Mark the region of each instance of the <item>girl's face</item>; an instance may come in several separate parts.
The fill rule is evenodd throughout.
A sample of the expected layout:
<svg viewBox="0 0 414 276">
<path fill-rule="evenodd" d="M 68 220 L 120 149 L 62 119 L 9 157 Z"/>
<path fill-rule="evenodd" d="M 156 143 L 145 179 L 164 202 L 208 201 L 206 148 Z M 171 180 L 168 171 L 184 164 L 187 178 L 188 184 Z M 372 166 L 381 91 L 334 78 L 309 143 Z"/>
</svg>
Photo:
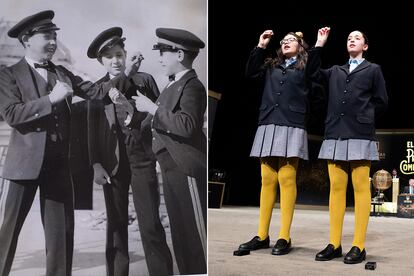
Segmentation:
<svg viewBox="0 0 414 276">
<path fill-rule="evenodd" d="M 348 52 L 351 56 L 355 56 L 359 54 L 361 54 L 368 49 L 368 44 L 365 43 L 365 40 L 362 33 L 358 31 L 354 31 L 349 34 L 347 41 L 347 48 Z"/>
<path fill-rule="evenodd" d="M 298 51 L 300 46 L 297 39 L 294 35 L 290 34 L 287 34 L 280 42 L 282 53 L 286 58 L 290 58 L 297 55 Z"/>
</svg>

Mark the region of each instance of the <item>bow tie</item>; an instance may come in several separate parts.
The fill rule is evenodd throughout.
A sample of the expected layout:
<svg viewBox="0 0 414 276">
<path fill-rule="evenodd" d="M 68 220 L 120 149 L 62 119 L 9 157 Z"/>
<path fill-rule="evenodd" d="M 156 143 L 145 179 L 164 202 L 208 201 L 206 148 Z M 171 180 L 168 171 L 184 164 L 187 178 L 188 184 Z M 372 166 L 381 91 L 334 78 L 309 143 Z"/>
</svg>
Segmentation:
<svg viewBox="0 0 414 276">
<path fill-rule="evenodd" d="M 171 75 L 170 74 L 169 79 L 170 82 L 175 81 L 175 75 Z"/>
<path fill-rule="evenodd" d="M 350 59 L 349 62 L 349 64 L 358 64 L 358 60 L 354 59 Z"/>
<path fill-rule="evenodd" d="M 41 68 L 47 70 L 52 71 L 54 67 L 52 66 L 54 65 L 48 62 L 46 63 L 41 64 L 37 63 L 34 63 L 34 68 Z"/>
</svg>

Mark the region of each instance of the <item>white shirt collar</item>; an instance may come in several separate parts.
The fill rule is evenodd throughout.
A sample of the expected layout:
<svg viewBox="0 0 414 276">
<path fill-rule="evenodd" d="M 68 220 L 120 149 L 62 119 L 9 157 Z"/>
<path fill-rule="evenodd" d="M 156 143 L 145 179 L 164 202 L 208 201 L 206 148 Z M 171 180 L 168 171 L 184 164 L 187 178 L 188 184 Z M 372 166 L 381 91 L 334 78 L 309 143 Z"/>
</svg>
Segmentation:
<svg viewBox="0 0 414 276">
<path fill-rule="evenodd" d="M 184 70 L 175 74 L 175 80 L 173 81 L 177 81 L 184 76 L 187 72 L 191 70 L 192 69 L 188 69 Z"/>
</svg>

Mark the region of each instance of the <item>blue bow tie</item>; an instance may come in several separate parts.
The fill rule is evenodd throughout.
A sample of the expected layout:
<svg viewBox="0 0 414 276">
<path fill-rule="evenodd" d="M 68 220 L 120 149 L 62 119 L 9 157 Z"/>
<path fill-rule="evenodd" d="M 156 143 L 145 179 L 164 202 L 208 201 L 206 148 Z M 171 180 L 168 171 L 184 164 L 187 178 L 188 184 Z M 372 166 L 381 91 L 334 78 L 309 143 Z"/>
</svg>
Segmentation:
<svg viewBox="0 0 414 276">
<path fill-rule="evenodd" d="M 350 59 L 349 62 L 349 64 L 358 64 L 358 60 L 354 59 Z"/>
</svg>

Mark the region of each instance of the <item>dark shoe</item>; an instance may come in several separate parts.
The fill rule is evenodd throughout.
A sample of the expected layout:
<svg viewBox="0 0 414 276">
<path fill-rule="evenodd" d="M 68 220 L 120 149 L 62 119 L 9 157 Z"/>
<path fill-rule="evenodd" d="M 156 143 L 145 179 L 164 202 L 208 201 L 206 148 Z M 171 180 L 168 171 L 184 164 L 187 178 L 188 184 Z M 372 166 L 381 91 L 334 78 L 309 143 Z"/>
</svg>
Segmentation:
<svg viewBox="0 0 414 276">
<path fill-rule="evenodd" d="M 353 246 L 349 252 L 346 255 L 344 259 L 344 263 L 349 264 L 355 264 L 360 263 L 365 260 L 366 256 L 366 252 L 364 248 L 362 251 L 356 246 Z"/>
<path fill-rule="evenodd" d="M 269 236 L 264 240 L 263 241 L 257 236 L 256 235 L 253 239 L 248 242 L 244 243 L 239 246 L 239 250 L 247 250 L 251 251 L 252 250 L 256 250 L 265 248 L 269 248 L 269 245 L 270 241 Z"/>
<path fill-rule="evenodd" d="M 330 244 L 328 244 L 328 246 L 324 249 L 318 253 L 316 254 L 315 259 L 317 261 L 328 261 L 333 259 L 336 258 L 342 257 L 342 249 L 341 245 L 336 249 L 334 249 L 334 245 Z"/>
<path fill-rule="evenodd" d="M 272 250 L 271 254 L 274 255 L 284 255 L 289 253 L 291 249 L 291 240 L 290 238 L 288 243 L 285 239 L 278 239 L 276 243 Z"/>
</svg>

